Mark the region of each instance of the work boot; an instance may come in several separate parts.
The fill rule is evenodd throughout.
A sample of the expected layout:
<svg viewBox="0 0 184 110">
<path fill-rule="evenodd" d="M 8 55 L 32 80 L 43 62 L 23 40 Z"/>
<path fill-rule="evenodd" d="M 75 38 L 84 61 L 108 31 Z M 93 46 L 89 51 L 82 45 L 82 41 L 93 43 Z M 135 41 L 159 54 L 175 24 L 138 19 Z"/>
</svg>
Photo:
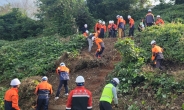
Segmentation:
<svg viewBox="0 0 184 110">
<path fill-rule="evenodd" d="M 55 101 L 59 99 L 59 97 L 55 97 L 54 101 L 55 99 Z"/>
<path fill-rule="evenodd" d="M 64 94 L 67 96 L 70 94 L 66 93 Z"/>
</svg>

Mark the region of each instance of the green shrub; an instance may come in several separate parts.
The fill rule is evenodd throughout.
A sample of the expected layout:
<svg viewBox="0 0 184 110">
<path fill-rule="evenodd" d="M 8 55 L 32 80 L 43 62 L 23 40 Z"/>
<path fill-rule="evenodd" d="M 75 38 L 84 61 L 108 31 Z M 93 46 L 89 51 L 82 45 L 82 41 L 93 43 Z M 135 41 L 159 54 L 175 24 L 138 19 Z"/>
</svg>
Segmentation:
<svg viewBox="0 0 184 110">
<path fill-rule="evenodd" d="M 163 26 L 153 26 L 148 28 L 144 31 L 140 33 L 139 34 L 137 39 L 139 40 L 140 46 L 142 48 L 146 51 L 145 52 L 146 59 L 151 59 L 151 46 L 150 44 L 151 40 L 156 40 L 157 44 L 163 48 L 164 48 L 164 54 L 165 60 L 171 61 L 173 62 L 177 62 L 184 63 L 184 43 L 184 25 L 179 23 L 174 24 L 172 23 L 168 23 L 170 24 L 166 24 Z"/>
<path fill-rule="evenodd" d="M 64 52 L 69 52 L 78 51 L 86 44 L 85 40 L 83 36 L 75 35 L 67 42 L 62 41 L 61 42 L 59 37 L 52 36 L 39 38 L 35 39 L 22 40 L 16 41 L 11 41 L 3 45 L 0 49 L 0 58 L 1 56 L 0 63 L 0 72 L 1 76 L 0 77 L 0 81 L 13 78 L 16 77 L 21 78 L 36 75 L 44 75 L 49 71 L 55 70 L 54 63 L 54 61 L 58 59 Z"/>
<path fill-rule="evenodd" d="M 4 94 L 6 90 L 5 88 L 1 87 L 0 88 L 0 110 L 4 110 Z"/>
</svg>

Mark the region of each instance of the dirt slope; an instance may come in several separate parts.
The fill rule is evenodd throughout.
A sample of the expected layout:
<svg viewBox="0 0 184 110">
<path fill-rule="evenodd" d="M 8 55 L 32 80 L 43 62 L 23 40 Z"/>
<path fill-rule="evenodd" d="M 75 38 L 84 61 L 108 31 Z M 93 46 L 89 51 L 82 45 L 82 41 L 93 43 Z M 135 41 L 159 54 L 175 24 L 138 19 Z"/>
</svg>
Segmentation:
<svg viewBox="0 0 184 110">
<path fill-rule="evenodd" d="M 61 61 L 64 61 L 66 64 L 70 69 L 71 70 L 69 84 L 69 90 L 73 89 L 76 87 L 75 82 L 75 78 L 79 75 L 80 75 L 84 76 L 85 80 L 85 87 L 91 91 L 93 96 L 93 106 L 94 110 L 98 110 L 98 104 L 100 95 L 106 80 L 106 76 L 113 70 L 114 66 L 114 64 L 118 62 L 120 60 L 120 56 L 119 55 L 114 48 L 114 44 L 117 39 L 106 38 L 105 40 L 104 38 L 105 45 L 105 49 L 101 59 L 97 59 L 94 55 L 95 55 L 96 47 L 97 49 L 96 45 L 93 46 L 92 51 L 91 53 L 88 52 L 88 48 L 87 47 L 83 49 L 79 56 L 76 58 L 68 58 L 68 56 L 66 53 L 57 63 L 58 66 Z M 54 102 L 55 92 L 53 96 L 51 96 L 49 108 L 49 110 L 65 110 L 65 106 L 67 98 L 68 97 L 64 96 L 64 88 L 62 88 L 62 92 L 61 92 L 60 97 L 56 102 L 55 100 Z M 59 83 L 59 79 L 58 77 L 55 73 L 51 73 L 50 82 L 53 86 L 54 91 L 56 92 Z"/>
</svg>

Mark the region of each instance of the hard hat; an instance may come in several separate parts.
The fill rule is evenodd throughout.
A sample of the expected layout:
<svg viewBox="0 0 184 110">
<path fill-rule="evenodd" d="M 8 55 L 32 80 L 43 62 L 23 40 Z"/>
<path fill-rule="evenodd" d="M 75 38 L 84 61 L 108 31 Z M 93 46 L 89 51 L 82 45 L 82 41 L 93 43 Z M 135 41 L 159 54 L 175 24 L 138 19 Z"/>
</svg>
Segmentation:
<svg viewBox="0 0 184 110">
<path fill-rule="evenodd" d="M 114 23 L 113 19 L 112 22 L 113 23 Z"/>
<path fill-rule="evenodd" d="M 43 77 L 42 78 L 43 81 L 45 81 L 49 79 L 45 76 Z"/>
<path fill-rule="evenodd" d="M 77 83 L 81 83 L 85 82 L 84 77 L 83 76 L 79 76 L 77 77 L 75 82 Z"/>
<path fill-rule="evenodd" d="M 84 27 L 87 27 L 87 24 L 84 24 Z"/>
<path fill-rule="evenodd" d="M 102 21 L 100 20 L 97 22 L 102 23 Z"/>
<path fill-rule="evenodd" d="M 157 17 L 160 17 L 160 15 L 157 15 Z"/>
<path fill-rule="evenodd" d="M 120 82 L 118 78 L 113 78 L 114 82 L 115 81 L 118 85 L 119 83 Z"/>
<path fill-rule="evenodd" d="M 149 9 L 148 8 L 148 12 L 151 12 L 153 10 Z"/>
<path fill-rule="evenodd" d="M 110 19 L 109 24 L 111 24 L 111 20 Z"/>
<path fill-rule="evenodd" d="M 157 42 L 154 40 L 152 40 L 151 43 L 151 45 Z"/>
<path fill-rule="evenodd" d="M 116 18 L 119 18 L 120 16 L 121 15 L 117 15 Z"/>
<path fill-rule="evenodd" d="M 120 18 L 123 18 L 123 16 L 120 16 Z"/>
<path fill-rule="evenodd" d="M 128 19 L 132 18 L 130 17 L 132 16 L 128 15 Z"/>
<path fill-rule="evenodd" d="M 12 86 L 16 86 L 20 84 L 21 84 L 21 83 L 18 78 L 16 78 L 12 80 L 11 81 L 10 85 Z"/>
<path fill-rule="evenodd" d="M 60 66 L 65 66 L 65 64 L 66 63 L 62 62 L 61 61 Z"/>
<path fill-rule="evenodd" d="M 101 23 L 105 25 L 105 21 L 104 21 Z"/>
<path fill-rule="evenodd" d="M 87 29 L 86 31 L 87 35 L 89 32 Z"/>
<path fill-rule="evenodd" d="M 95 37 L 92 37 L 92 41 L 96 40 L 95 39 Z"/>
<path fill-rule="evenodd" d="M 88 34 L 91 35 L 92 35 L 92 33 Z"/>
</svg>

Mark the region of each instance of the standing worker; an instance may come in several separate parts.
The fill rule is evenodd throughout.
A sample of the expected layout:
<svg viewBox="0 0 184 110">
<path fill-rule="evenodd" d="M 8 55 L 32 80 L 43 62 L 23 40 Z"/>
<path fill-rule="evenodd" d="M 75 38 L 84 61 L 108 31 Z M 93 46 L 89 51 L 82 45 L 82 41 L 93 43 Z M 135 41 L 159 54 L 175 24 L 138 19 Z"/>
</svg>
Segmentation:
<svg viewBox="0 0 184 110">
<path fill-rule="evenodd" d="M 110 19 L 108 26 L 107 27 L 108 33 L 108 37 L 112 37 L 112 21 Z"/>
<path fill-rule="evenodd" d="M 118 33 L 118 37 L 121 38 L 125 35 L 124 32 L 125 24 L 122 16 L 117 15 L 116 17 L 117 19 Z"/>
<path fill-rule="evenodd" d="M 92 40 L 93 42 L 94 40 L 97 46 L 96 55 L 97 58 L 101 58 L 101 56 L 105 48 L 105 46 L 103 40 L 99 38 L 93 37 Z"/>
<path fill-rule="evenodd" d="M 20 110 L 20 108 L 18 104 L 19 99 L 18 90 L 19 87 L 21 83 L 19 80 L 19 79 L 16 78 L 12 80 L 10 84 L 12 87 L 12 88 L 6 91 L 5 94 L 4 98 L 5 110 Z"/>
<path fill-rule="evenodd" d="M 36 86 L 35 94 L 38 95 L 37 101 L 37 105 L 36 110 L 43 110 L 41 109 L 45 110 L 48 110 L 49 98 L 49 94 L 50 96 L 53 92 L 52 88 L 52 84 L 51 86 L 48 82 L 47 83 L 48 79 L 45 75 L 43 78 L 42 76 L 42 82 Z"/>
<path fill-rule="evenodd" d="M 128 15 L 129 23 L 129 37 L 132 36 L 133 38 L 134 34 L 134 19 L 132 19 L 130 15 Z"/>
<path fill-rule="evenodd" d="M 146 23 L 147 28 L 148 27 L 153 25 L 155 20 L 154 19 L 154 14 L 153 16 L 152 11 L 153 10 L 149 9 L 145 19 Z"/>
<path fill-rule="evenodd" d="M 87 38 L 89 47 L 88 48 L 88 52 L 91 52 L 91 47 L 92 49 L 93 43 L 92 38 L 96 36 L 95 35 L 94 33 L 90 33 L 90 34 Z"/>
<path fill-rule="evenodd" d="M 56 95 L 55 100 L 59 99 L 59 95 L 63 84 L 65 88 L 65 95 L 68 95 L 68 87 L 69 73 L 69 68 L 66 67 L 64 62 L 63 62 L 59 64 L 61 65 L 56 69 L 56 73 L 59 75 L 60 79 L 60 81 Z"/>
<path fill-rule="evenodd" d="M 100 100 L 100 102 L 99 106 L 100 110 L 112 110 L 112 107 L 111 104 L 114 97 L 114 103 L 116 108 L 118 108 L 118 103 L 117 92 L 116 87 L 119 83 L 119 79 L 117 78 L 113 78 L 110 83 L 105 86 L 102 93 Z"/>
<path fill-rule="evenodd" d="M 161 15 L 157 15 L 157 19 L 155 24 L 158 25 L 163 25 L 164 23 L 163 19 L 159 16 Z"/>
<path fill-rule="evenodd" d="M 156 68 L 160 68 L 158 69 L 162 70 L 161 64 L 163 59 L 164 59 L 163 52 L 162 54 L 163 50 L 160 46 L 158 46 L 156 45 L 156 41 L 154 40 L 151 41 L 152 49 L 152 58 L 151 58 L 155 65 L 156 62 Z"/>
<path fill-rule="evenodd" d="M 100 19 L 95 25 L 95 32 L 99 31 L 101 27 L 102 23 L 102 21 Z"/>
<path fill-rule="evenodd" d="M 76 85 L 77 87 L 69 93 L 69 94 L 66 106 L 66 110 L 92 110 L 92 95 L 90 91 L 84 87 L 84 83 L 85 81 L 83 76 L 78 76 L 76 79 Z"/>
<path fill-rule="evenodd" d="M 81 29 L 83 35 L 88 29 L 88 25 L 86 24 L 83 25 L 85 26 Z"/>
<path fill-rule="evenodd" d="M 104 38 L 106 32 L 106 28 L 105 21 L 103 21 L 101 26 L 100 31 L 99 38 Z"/>
</svg>

